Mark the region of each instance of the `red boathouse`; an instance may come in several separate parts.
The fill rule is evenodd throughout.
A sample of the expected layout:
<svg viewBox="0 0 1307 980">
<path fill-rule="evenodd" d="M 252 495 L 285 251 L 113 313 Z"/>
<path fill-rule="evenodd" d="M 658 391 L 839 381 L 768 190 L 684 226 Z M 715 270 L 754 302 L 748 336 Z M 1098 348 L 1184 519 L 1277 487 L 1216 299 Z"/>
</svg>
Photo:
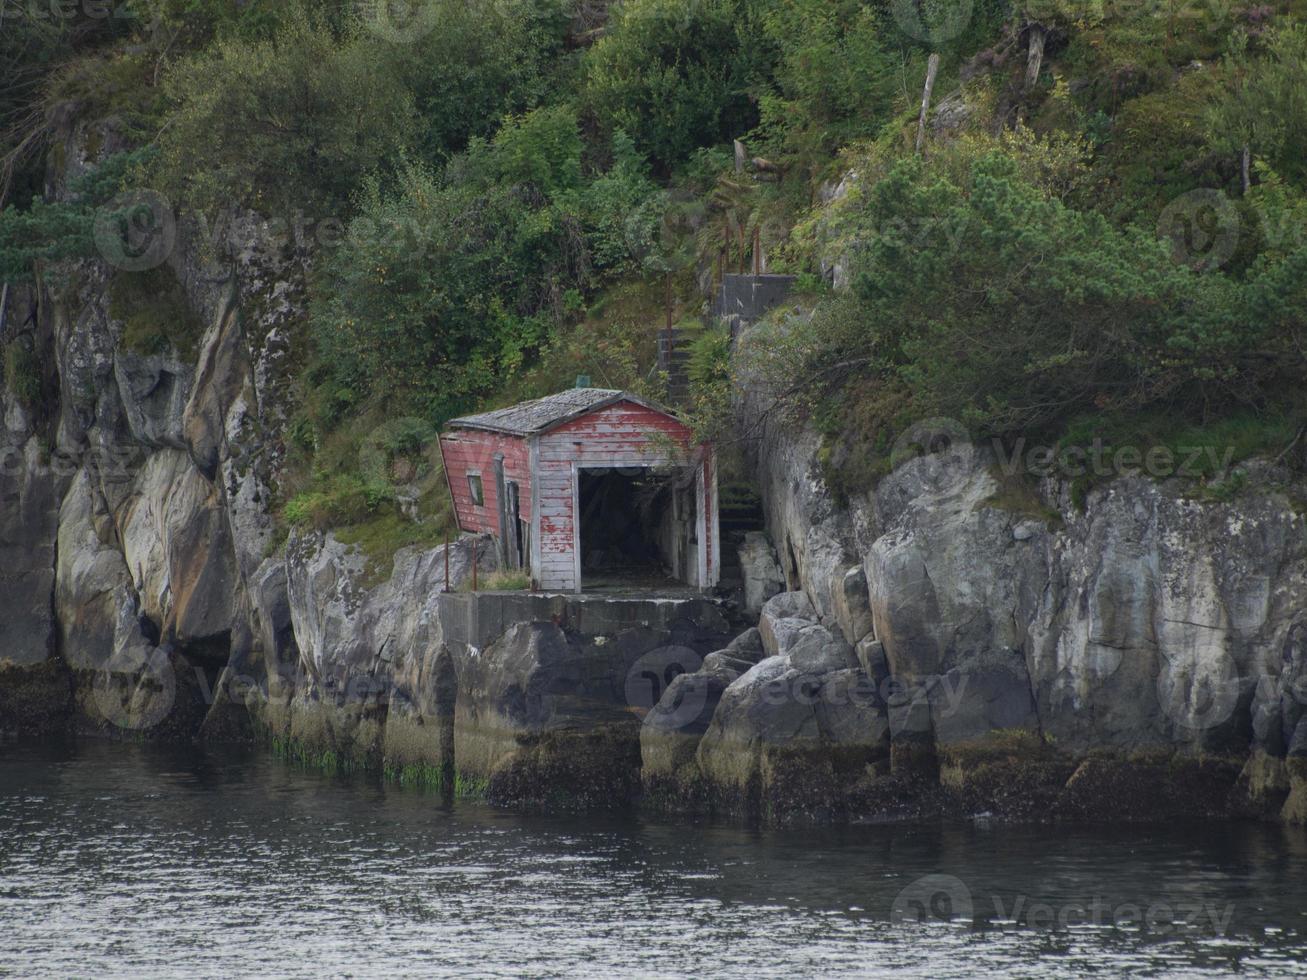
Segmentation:
<svg viewBox="0 0 1307 980">
<path fill-rule="evenodd" d="M 695 443 L 690 429 L 671 413 L 628 392 L 579 387 L 507 408 L 451 420 L 440 439 L 442 456 L 460 529 L 495 535 L 504 567 L 528 569 L 533 589 L 574 591 L 600 587 L 654 589 L 674 582 L 706 589 L 716 584 L 719 576 L 719 535 L 715 459 L 712 445 Z"/>
</svg>

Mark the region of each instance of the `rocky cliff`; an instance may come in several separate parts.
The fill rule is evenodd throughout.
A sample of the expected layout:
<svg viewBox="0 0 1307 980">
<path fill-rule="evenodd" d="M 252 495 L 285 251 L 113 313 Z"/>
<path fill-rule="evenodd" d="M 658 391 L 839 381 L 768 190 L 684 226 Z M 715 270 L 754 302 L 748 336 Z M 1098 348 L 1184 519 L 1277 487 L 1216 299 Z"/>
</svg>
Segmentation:
<svg viewBox="0 0 1307 980">
<path fill-rule="evenodd" d="M 1152 817 L 1224 813 L 1303 821 L 1307 746 L 1302 675 L 1307 619 L 1307 486 L 1283 464 L 1249 461 L 1215 484 L 1116 472 L 1083 493 L 1083 482 L 1048 474 L 1035 481 L 998 446 L 972 446 L 958 424 L 936 419 L 918 443 L 938 450 L 905 455 L 872 492 L 839 504 L 823 479 L 816 437 L 797 426 L 773 423 L 758 439 L 753 462 L 791 593 L 772 599 L 763 610 L 762 636 L 773 636 L 758 661 L 679 680 L 711 691 L 716 708 L 699 727 L 667 725 L 673 691 L 645 725 L 647 777 L 678 803 L 717 798 L 755 810 L 804 808 L 866 816 L 926 810 L 1039 816 Z M 669 726 L 681 736 L 674 757 L 664 747 Z"/>
<path fill-rule="evenodd" d="M 996 450 L 955 440 L 944 450 L 904 460 L 866 496 L 839 501 L 823 481 L 818 439 L 798 425 L 771 424 L 752 450 L 776 557 L 755 534 L 740 555 L 759 626 L 734 637 L 714 602 L 444 594 L 446 562 L 454 589 L 495 563 L 484 539 L 397 553 L 390 576 L 377 583 L 362 554 L 327 531 L 280 531 L 271 509 L 283 476 L 292 377 L 299 358 L 307 255 L 269 235 L 214 250 L 195 226 L 182 224 L 165 262 L 200 330 L 142 349 L 114 298 L 120 267 L 94 260 L 44 270 L 38 285 L 9 294 L 2 341 L 28 351 L 29 378 L 6 380 L 0 441 L 0 731 L 30 733 L 67 729 L 136 737 L 256 738 L 319 765 L 382 768 L 401 778 L 477 789 L 509 803 L 604 805 L 643 798 L 659 806 L 786 819 L 854 819 L 939 812 L 1126 817 L 1221 813 L 1307 821 L 1307 723 L 1302 716 L 1307 634 L 1307 550 L 1300 479 L 1277 463 L 1248 464 L 1240 484 L 1197 494 L 1191 482 L 1119 475 L 1082 494 L 1072 480 L 1013 476 Z M 68 134 L 68 167 L 85 167 L 88 143 L 112 151 L 113 132 Z"/>
</svg>

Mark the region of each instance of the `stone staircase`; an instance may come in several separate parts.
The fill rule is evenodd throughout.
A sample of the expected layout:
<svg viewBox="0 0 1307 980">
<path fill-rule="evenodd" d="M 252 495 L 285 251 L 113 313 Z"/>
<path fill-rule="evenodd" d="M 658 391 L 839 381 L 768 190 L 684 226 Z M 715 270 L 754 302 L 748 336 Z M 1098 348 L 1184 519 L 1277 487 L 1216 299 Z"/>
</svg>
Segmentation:
<svg viewBox="0 0 1307 980">
<path fill-rule="evenodd" d="M 667 373 L 668 379 L 668 400 L 673 405 L 683 403 L 689 395 L 688 363 L 691 355 L 690 350 L 692 343 L 701 333 L 703 328 L 697 325 L 689 326 L 683 324 L 660 332 L 658 338 L 658 369 Z"/>
<path fill-rule="evenodd" d="M 739 550 L 747 533 L 764 530 L 764 517 L 761 500 L 755 488 L 743 481 L 732 481 L 718 485 L 720 538 L 722 554 L 719 589 L 724 592 L 743 595 L 744 577 L 740 564 Z"/>
</svg>

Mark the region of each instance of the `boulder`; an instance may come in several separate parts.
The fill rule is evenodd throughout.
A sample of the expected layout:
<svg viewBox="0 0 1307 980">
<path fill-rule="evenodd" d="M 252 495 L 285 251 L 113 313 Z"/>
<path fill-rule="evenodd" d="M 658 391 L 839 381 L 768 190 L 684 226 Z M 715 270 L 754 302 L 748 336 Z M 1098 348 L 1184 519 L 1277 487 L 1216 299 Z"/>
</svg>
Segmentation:
<svg viewBox="0 0 1307 980">
<path fill-rule="evenodd" d="M 768 600 L 763 606 L 758 628 L 762 644 L 767 656 L 772 657 L 783 654 L 793 643 L 799 632 L 816 623 L 816 614 L 811 601 L 804 591 L 782 593 Z"/>
<path fill-rule="evenodd" d="M 675 782 L 694 761 L 696 750 L 726 689 L 742 672 L 738 668 L 742 662 L 719 658 L 719 654 L 710 654 L 699 671 L 678 676 L 667 689 L 665 694 L 645 718 L 640 733 L 642 776 L 647 786 L 661 790 L 670 782 Z"/>
<path fill-rule="evenodd" d="M 765 656 L 765 650 L 759 630 L 755 627 L 749 629 L 735 637 L 727 646 L 727 652 L 734 656 L 755 664 Z"/>
<path fill-rule="evenodd" d="M 848 568 L 842 575 L 837 575 L 833 588 L 832 603 L 836 621 L 849 644 L 856 644 L 874 631 L 874 624 L 865 572 L 859 565 Z"/>
<path fill-rule="evenodd" d="M 834 635 L 822 625 L 811 625 L 792 635 L 793 641 L 784 651 L 794 669 L 806 674 L 820 674 L 858 666 L 853 649 L 841 638 Z"/>
<path fill-rule="evenodd" d="M 738 550 L 744 585 L 744 608 L 751 617 L 759 615 L 765 602 L 785 589 L 784 575 L 777 560 L 770 539 L 762 532 L 748 532 Z"/>
<path fill-rule="evenodd" d="M 795 668 L 786 656 L 775 656 L 762 661 L 727 687 L 697 750 L 696 761 L 714 799 L 728 810 L 765 811 L 784 819 L 802 816 L 820 820 L 833 818 L 843 808 L 846 788 L 888 751 L 888 725 L 885 707 L 872 683 L 860 670 L 845 668 L 814 675 Z"/>
</svg>

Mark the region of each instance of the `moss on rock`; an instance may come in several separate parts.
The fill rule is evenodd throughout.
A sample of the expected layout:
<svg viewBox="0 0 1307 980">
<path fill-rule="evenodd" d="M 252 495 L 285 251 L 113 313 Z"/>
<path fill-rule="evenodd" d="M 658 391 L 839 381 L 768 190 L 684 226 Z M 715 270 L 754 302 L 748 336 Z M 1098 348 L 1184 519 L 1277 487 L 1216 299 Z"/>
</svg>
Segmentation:
<svg viewBox="0 0 1307 980">
<path fill-rule="evenodd" d="M 73 703 L 72 677 L 63 660 L 53 658 L 36 665 L 17 665 L 10 663 L 0 663 L 0 734 L 15 735 L 33 735 L 46 734 L 64 728 L 68 722 Z"/>
</svg>

